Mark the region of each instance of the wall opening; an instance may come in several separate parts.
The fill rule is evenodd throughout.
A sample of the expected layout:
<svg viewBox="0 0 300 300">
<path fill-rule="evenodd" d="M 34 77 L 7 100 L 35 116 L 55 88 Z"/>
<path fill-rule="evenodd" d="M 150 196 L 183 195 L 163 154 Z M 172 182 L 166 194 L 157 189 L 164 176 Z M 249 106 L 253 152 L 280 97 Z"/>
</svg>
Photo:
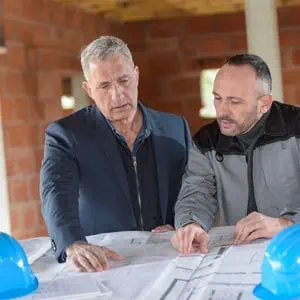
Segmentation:
<svg viewBox="0 0 300 300">
<path fill-rule="evenodd" d="M 213 119 L 216 118 L 216 112 L 214 106 L 214 100 L 212 92 L 213 90 L 213 85 L 216 75 L 219 70 L 220 69 L 206 69 L 201 71 L 200 78 L 200 89 L 202 107 L 200 110 L 199 114 L 201 118 L 209 119 Z"/>
</svg>

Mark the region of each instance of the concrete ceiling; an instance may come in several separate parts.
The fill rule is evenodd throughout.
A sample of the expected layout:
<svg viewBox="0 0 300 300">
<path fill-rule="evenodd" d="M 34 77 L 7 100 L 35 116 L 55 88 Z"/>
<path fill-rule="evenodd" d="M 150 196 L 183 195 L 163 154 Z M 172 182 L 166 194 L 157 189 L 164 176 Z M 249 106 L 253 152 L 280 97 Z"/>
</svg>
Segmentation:
<svg viewBox="0 0 300 300">
<path fill-rule="evenodd" d="M 67 5 L 73 5 L 87 12 L 95 14 L 102 14 L 105 18 L 121 20 L 122 21 L 131 21 L 155 19 L 184 16 L 191 15 L 208 14 L 227 13 L 240 11 L 244 10 L 244 0 L 52 0 Z M 278 6 L 283 6 L 300 5 L 300 0 L 273 0 L 276 1 Z"/>
</svg>

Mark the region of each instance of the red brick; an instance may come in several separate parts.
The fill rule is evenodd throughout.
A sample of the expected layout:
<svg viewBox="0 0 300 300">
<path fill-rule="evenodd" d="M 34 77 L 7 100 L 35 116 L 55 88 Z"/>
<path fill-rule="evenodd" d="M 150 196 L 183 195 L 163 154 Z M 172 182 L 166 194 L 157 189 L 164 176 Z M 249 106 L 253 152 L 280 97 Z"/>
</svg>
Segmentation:
<svg viewBox="0 0 300 300">
<path fill-rule="evenodd" d="M 13 100 L 5 98 L 2 98 L 0 102 L 1 111 L 2 121 L 5 122 L 14 120 L 14 109 Z"/>
<path fill-rule="evenodd" d="M 37 23 L 39 24 L 35 24 L 32 28 L 32 41 L 34 46 L 38 47 L 42 47 L 46 48 L 55 45 L 55 42 L 53 42 L 53 38 L 51 35 L 51 27 L 41 24 Z"/>
<path fill-rule="evenodd" d="M 282 70 L 287 70 L 285 69 L 291 68 L 292 64 L 293 64 L 292 59 L 292 54 L 293 50 L 291 49 L 281 48 L 280 58 L 281 60 Z"/>
<path fill-rule="evenodd" d="M 295 86 L 293 85 L 284 85 L 283 88 L 283 92 L 284 102 L 286 103 L 293 104 L 294 102 L 294 94 Z"/>
<path fill-rule="evenodd" d="M 43 219 L 42 218 L 42 223 L 39 223 L 39 228 L 37 228 L 37 231 L 35 233 L 37 237 L 49 236 L 48 235 L 48 233 Z"/>
<path fill-rule="evenodd" d="M 34 27 L 33 23 L 24 21 L 19 21 L 17 24 L 17 34 L 16 39 L 19 41 L 23 42 L 32 47 L 33 41 L 33 31 Z"/>
<path fill-rule="evenodd" d="M 60 76 L 58 76 L 57 72 L 50 70 L 42 70 L 37 73 L 38 84 L 38 96 L 39 100 L 49 99 L 56 98 L 62 95 L 61 80 Z"/>
<path fill-rule="evenodd" d="M 163 39 L 152 39 L 148 41 L 147 48 L 147 52 L 154 52 L 161 51 L 159 52 L 168 51 L 177 51 L 179 47 L 179 45 L 178 38 L 165 38 Z"/>
<path fill-rule="evenodd" d="M 194 55 L 201 54 L 206 55 L 223 54 L 231 50 L 231 42 L 229 38 L 228 40 L 228 36 L 220 35 L 214 35 L 216 36 L 211 36 L 203 38 L 194 38 L 190 37 L 182 39 L 182 42 L 180 43 L 180 47 L 184 55 Z"/>
<path fill-rule="evenodd" d="M 231 41 L 231 47 L 232 51 L 233 51 L 237 53 L 247 52 L 247 47 L 248 49 L 247 43 L 247 39 L 246 35 L 233 35 L 230 37 Z"/>
<path fill-rule="evenodd" d="M 199 113 L 201 106 L 200 94 L 199 92 L 199 96 L 187 97 L 185 99 L 183 103 L 184 103 L 184 115 L 188 118 L 199 118 Z"/>
<path fill-rule="evenodd" d="M 216 32 L 216 26 L 215 17 L 212 15 L 206 15 L 204 16 L 198 16 L 186 18 L 184 22 L 184 35 L 195 35 L 210 34 Z"/>
<path fill-rule="evenodd" d="M 292 56 L 292 61 L 293 65 L 299 66 L 300 64 L 300 49 L 297 49 L 293 51 Z"/>
<path fill-rule="evenodd" d="M 151 38 L 164 38 L 177 37 L 181 35 L 182 25 L 182 21 L 179 19 L 170 19 L 168 20 L 155 20 L 151 22 L 150 35 Z"/>
<path fill-rule="evenodd" d="M 31 201 L 34 200 L 38 201 L 40 200 L 39 187 L 40 180 L 39 179 L 39 174 L 38 174 L 28 179 L 28 187 L 29 197 Z"/>
<path fill-rule="evenodd" d="M 199 76 L 196 76 L 192 77 L 184 77 L 176 79 L 173 80 L 171 84 L 171 90 L 170 92 L 174 95 L 186 95 L 193 94 L 200 95 L 200 89 L 199 80 Z"/>
<path fill-rule="evenodd" d="M 177 52 L 168 52 L 156 53 L 157 52 L 153 53 L 149 56 L 149 67 L 150 71 L 153 76 L 167 76 L 178 75 L 180 72 L 180 64 L 179 59 L 180 61 L 179 53 Z"/>
<path fill-rule="evenodd" d="M 279 33 L 279 41 L 282 48 L 289 47 L 296 47 L 300 45 L 300 30 L 298 29 L 292 28 L 294 29 L 284 30 L 280 30 Z"/>
<path fill-rule="evenodd" d="M 14 116 L 15 120 L 23 121 L 27 121 L 28 122 L 32 116 L 30 113 L 30 105 L 27 103 L 30 102 L 26 99 L 23 98 L 19 99 L 15 99 L 17 100 L 13 101 L 14 109 L 13 107 L 14 112 Z"/>
<path fill-rule="evenodd" d="M 24 46 L 22 45 L 10 45 L 12 46 L 8 46 L 8 57 L 9 63 L 11 68 L 22 69 L 26 68 L 25 67 L 26 62 L 25 59 L 25 53 Z"/>
<path fill-rule="evenodd" d="M 223 55 L 219 55 L 221 56 L 211 57 L 206 57 L 201 59 L 200 58 L 198 63 L 201 69 L 201 70 L 208 69 L 217 69 L 223 66 L 226 62 L 228 60 L 229 56 Z"/>
<path fill-rule="evenodd" d="M 23 224 L 24 228 L 26 228 L 33 231 L 38 227 L 38 214 L 37 205 L 35 205 L 34 203 L 30 205 L 26 205 L 24 208 Z"/>
<path fill-rule="evenodd" d="M 160 96 L 161 94 L 161 90 L 158 81 L 149 76 L 148 77 L 146 72 L 141 72 L 140 74 L 139 91 L 139 95 L 143 100 L 145 96 L 151 97 Z M 151 81 L 151 85 L 150 83 Z"/>
<path fill-rule="evenodd" d="M 182 101 L 178 100 L 180 101 L 168 102 L 169 103 L 160 102 L 156 102 L 153 106 L 153 108 L 161 111 L 178 114 L 179 115 L 183 115 L 183 106 Z"/>
<path fill-rule="evenodd" d="M 6 76 L 6 93 L 11 96 L 13 95 L 18 96 L 23 95 L 25 90 L 25 86 L 24 75 L 22 72 L 19 72 L 7 71 Z"/>
<path fill-rule="evenodd" d="M 227 32 L 225 33 L 234 32 L 245 32 L 246 28 L 245 21 L 245 16 L 244 12 L 239 12 L 241 13 L 235 13 L 219 14 L 215 15 L 216 23 L 216 31 L 219 32 Z"/>
<path fill-rule="evenodd" d="M 200 72 L 200 61 L 198 56 L 194 57 L 190 57 L 181 59 L 181 66 L 185 73 L 186 72 Z"/>
<path fill-rule="evenodd" d="M 27 180 L 25 179 L 10 179 L 8 182 L 8 186 L 9 198 L 10 202 L 15 203 L 22 203 L 27 202 L 31 199 L 29 199 L 27 184 Z"/>
<path fill-rule="evenodd" d="M 19 174 L 30 174 L 35 171 L 35 163 L 34 152 L 29 150 L 28 150 L 24 152 L 19 152 L 18 159 L 17 157 L 18 163 L 18 168 Z"/>
<path fill-rule="evenodd" d="M 36 126 L 31 125 L 27 125 L 23 125 L 9 126 L 5 126 L 4 129 L 4 135 L 6 146 L 7 148 L 12 147 L 12 148 L 27 147 L 31 147 L 37 145 L 37 133 Z"/>
<path fill-rule="evenodd" d="M 148 51 L 146 41 L 142 40 L 143 41 L 138 41 L 134 43 L 133 42 L 127 43 L 127 44 L 129 48 L 132 53 L 142 53 Z"/>
<path fill-rule="evenodd" d="M 288 71 L 284 71 L 282 75 L 283 77 L 283 84 L 286 85 L 299 85 L 300 71 L 300 70 L 290 70 Z"/>
<path fill-rule="evenodd" d="M 19 174 L 18 169 L 18 165 L 15 153 L 14 152 L 10 150 L 11 151 L 6 151 L 5 155 L 6 159 L 6 174 L 8 177 L 13 176 Z"/>
<path fill-rule="evenodd" d="M 44 104 L 44 115 L 45 121 L 50 122 L 58 119 L 62 117 L 63 115 L 63 109 L 61 108 L 60 99 L 56 100 L 55 102 L 54 98 L 52 101 L 50 98 L 48 102 L 47 100 Z"/>
<path fill-rule="evenodd" d="M 278 23 L 280 28 L 283 27 L 297 26 L 300 25 L 300 17 L 299 19 L 300 11 L 300 6 L 292 6 L 288 7 L 282 7 L 278 9 Z"/>
<path fill-rule="evenodd" d="M 30 114 L 33 120 L 37 121 L 39 120 L 43 120 L 44 118 L 44 107 L 43 109 L 44 104 L 35 97 L 31 97 L 28 101 L 30 103 L 28 103 Z"/>
<path fill-rule="evenodd" d="M 7 40 L 14 41 L 18 39 L 18 32 L 17 34 L 18 28 L 18 21 L 9 19 L 6 19 L 4 23 L 4 29 L 5 39 Z M 8 1 L 10 0 L 6 0 Z"/>
<path fill-rule="evenodd" d="M 126 35 L 124 38 L 126 43 L 136 43 L 137 41 L 142 42 L 142 41 L 147 39 L 149 34 L 148 33 L 149 29 L 148 22 L 131 22 L 126 24 Z"/>
<path fill-rule="evenodd" d="M 288 102 L 288 103 L 298 106 L 300 106 L 300 101 L 299 97 L 300 91 L 300 87 L 299 89 L 297 85 L 296 87 L 295 87 L 293 92 L 294 92 L 293 98 L 291 100 L 293 101 Z"/>
<path fill-rule="evenodd" d="M 10 15 L 14 16 L 19 17 L 22 15 L 22 11 L 23 5 L 22 6 L 23 0 L 4 0 L 3 5 L 3 10 L 5 14 L 6 17 L 6 15 Z"/>
<path fill-rule="evenodd" d="M 10 207 L 10 220 L 11 228 L 12 232 L 19 231 L 23 230 L 24 229 L 23 224 L 23 211 L 22 211 L 20 206 L 18 206 L 14 205 L 11 209 Z"/>
</svg>

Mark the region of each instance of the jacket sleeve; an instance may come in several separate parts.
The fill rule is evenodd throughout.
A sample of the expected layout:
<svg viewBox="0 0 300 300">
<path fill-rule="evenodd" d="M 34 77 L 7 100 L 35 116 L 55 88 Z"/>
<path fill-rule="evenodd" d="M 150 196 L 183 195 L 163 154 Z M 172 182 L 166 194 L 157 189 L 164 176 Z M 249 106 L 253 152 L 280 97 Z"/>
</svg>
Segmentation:
<svg viewBox="0 0 300 300">
<path fill-rule="evenodd" d="M 181 188 L 175 208 L 175 227 L 177 229 L 192 222 L 197 222 L 207 231 L 210 229 L 214 221 L 217 208 L 215 175 L 208 157 L 199 150 L 197 146 L 193 143 L 190 150 L 188 162 L 183 179 Z"/>
<path fill-rule="evenodd" d="M 64 250 L 71 244 L 77 241 L 87 241 L 80 225 L 78 210 L 79 182 L 79 172 L 78 165 L 75 154 L 75 148 L 72 140 L 66 129 L 57 123 L 51 123 L 46 130 L 44 154 L 40 177 L 40 193 L 42 204 L 42 212 L 52 243 L 52 247 L 55 252 L 56 257 L 59 262 L 65 262 L 65 257 Z"/>
</svg>

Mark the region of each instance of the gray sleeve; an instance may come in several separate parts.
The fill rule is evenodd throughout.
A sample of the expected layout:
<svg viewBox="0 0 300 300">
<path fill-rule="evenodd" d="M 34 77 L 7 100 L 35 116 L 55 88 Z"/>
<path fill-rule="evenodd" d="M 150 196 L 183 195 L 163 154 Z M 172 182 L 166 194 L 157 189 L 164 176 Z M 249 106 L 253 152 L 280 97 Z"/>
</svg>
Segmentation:
<svg viewBox="0 0 300 300">
<path fill-rule="evenodd" d="M 193 143 L 190 150 L 188 162 L 183 179 L 182 185 L 175 208 L 175 227 L 177 229 L 192 222 L 197 222 L 207 231 L 210 229 L 214 221 L 217 210 L 216 189 L 215 174 L 208 157 L 200 151 L 194 143 Z"/>
<path fill-rule="evenodd" d="M 295 223 L 300 223 L 300 201 L 295 194 L 295 198 L 288 201 L 286 206 L 284 210 L 282 212 L 281 210 L 280 216 L 288 219 Z M 298 156 L 299 158 L 299 162 L 298 162 L 300 165 L 300 140 L 298 137 L 296 140 L 298 148 L 297 149 Z M 298 119 L 296 123 L 299 124 L 300 124 L 300 119 Z"/>
</svg>

